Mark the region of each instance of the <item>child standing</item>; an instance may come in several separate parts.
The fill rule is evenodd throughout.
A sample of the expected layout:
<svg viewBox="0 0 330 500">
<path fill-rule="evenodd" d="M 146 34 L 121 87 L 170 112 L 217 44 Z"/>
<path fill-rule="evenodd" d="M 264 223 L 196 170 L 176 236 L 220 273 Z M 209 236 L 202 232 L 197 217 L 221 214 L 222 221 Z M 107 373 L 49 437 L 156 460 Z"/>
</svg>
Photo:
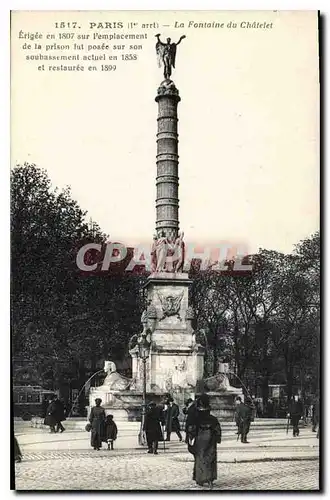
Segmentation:
<svg viewBox="0 0 330 500">
<path fill-rule="evenodd" d="M 117 428 L 116 424 L 113 419 L 113 415 L 107 415 L 105 425 L 105 435 L 108 446 L 108 450 L 113 450 L 113 442 L 116 440 L 118 431 Z"/>
</svg>

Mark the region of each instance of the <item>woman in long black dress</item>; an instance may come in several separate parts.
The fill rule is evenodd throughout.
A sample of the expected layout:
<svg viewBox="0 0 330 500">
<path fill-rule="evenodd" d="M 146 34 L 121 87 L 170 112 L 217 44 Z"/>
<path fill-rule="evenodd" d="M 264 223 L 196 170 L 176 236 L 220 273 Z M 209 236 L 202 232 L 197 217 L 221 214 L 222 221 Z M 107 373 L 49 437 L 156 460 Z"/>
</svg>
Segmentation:
<svg viewBox="0 0 330 500">
<path fill-rule="evenodd" d="M 199 399 L 197 409 L 194 420 L 188 428 L 188 449 L 194 456 L 194 465 L 193 478 L 200 487 L 205 483 L 208 483 L 209 487 L 213 488 L 213 482 L 217 477 L 217 443 L 221 443 L 221 427 L 216 417 L 210 415 L 210 403 L 208 395 L 204 394 Z"/>
<path fill-rule="evenodd" d="M 102 446 L 103 435 L 105 431 L 104 425 L 106 416 L 105 411 L 103 407 L 101 407 L 102 399 L 98 398 L 94 400 L 96 406 L 92 407 L 89 418 L 89 422 L 91 423 L 91 445 L 94 450 L 99 450 Z"/>
</svg>

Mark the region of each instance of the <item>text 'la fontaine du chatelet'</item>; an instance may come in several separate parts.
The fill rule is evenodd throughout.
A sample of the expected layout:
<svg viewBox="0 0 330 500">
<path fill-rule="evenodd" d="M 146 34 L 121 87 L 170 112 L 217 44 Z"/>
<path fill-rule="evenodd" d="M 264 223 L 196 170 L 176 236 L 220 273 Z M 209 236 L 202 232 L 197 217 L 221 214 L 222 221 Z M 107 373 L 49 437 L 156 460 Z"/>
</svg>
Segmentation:
<svg viewBox="0 0 330 500">
<path fill-rule="evenodd" d="M 174 27 L 175 28 L 237 28 L 237 27 L 245 29 L 273 29 L 273 23 L 271 22 L 244 21 L 237 23 L 233 21 L 226 22 L 214 22 L 216 21 L 208 22 L 201 22 L 189 21 L 188 23 L 184 22 L 180 22 L 176 21 Z"/>
</svg>

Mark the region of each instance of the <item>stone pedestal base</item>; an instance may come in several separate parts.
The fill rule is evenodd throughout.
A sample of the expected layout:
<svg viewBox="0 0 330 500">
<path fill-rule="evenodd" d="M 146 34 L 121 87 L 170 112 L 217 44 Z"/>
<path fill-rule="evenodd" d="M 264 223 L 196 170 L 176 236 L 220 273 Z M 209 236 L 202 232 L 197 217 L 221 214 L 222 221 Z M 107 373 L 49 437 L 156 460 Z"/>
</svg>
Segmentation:
<svg viewBox="0 0 330 500">
<path fill-rule="evenodd" d="M 151 274 L 144 288 L 147 293 L 148 307 L 144 314 L 144 328 L 151 332 L 150 354 L 146 362 L 146 383 L 147 391 L 159 393 L 187 390 L 194 390 L 198 381 L 203 378 L 203 361 L 205 348 L 196 344 L 195 332 L 192 327 L 193 312 L 189 304 L 189 287 L 192 282 L 189 278 L 187 273 L 174 273 L 159 272 Z M 137 346 L 129 351 L 132 357 L 132 374 L 137 388 L 141 390 L 143 386 L 143 368 Z"/>
<path fill-rule="evenodd" d="M 235 412 L 235 398 L 240 395 L 243 399 L 243 391 L 238 390 L 234 392 L 206 392 L 210 398 L 211 409 L 211 413 L 221 421 L 233 421 Z"/>
<path fill-rule="evenodd" d="M 166 349 L 151 353 L 150 358 L 151 369 L 150 372 L 150 385 L 151 391 L 164 392 L 170 392 L 184 390 L 190 390 L 194 391 L 196 386 L 197 381 L 203 377 L 203 357 L 204 353 L 192 352 L 189 350 L 172 350 Z"/>
</svg>

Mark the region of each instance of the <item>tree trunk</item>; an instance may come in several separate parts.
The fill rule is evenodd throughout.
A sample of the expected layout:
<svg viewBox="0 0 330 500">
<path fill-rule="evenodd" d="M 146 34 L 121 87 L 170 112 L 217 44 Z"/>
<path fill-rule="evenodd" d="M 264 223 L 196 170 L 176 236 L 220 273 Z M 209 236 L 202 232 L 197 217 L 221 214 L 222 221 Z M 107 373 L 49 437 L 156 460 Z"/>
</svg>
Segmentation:
<svg viewBox="0 0 330 500">
<path fill-rule="evenodd" d="M 263 330 L 263 338 L 262 361 L 262 395 L 263 403 L 264 407 L 267 406 L 267 402 L 269 398 L 269 375 L 271 370 L 270 369 L 270 362 L 271 362 L 268 356 L 267 350 L 268 344 L 268 333 L 264 327 Z"/>
<path fill-rule="evenodd" d="M 241 363 L 237 368 L 237 375 L 242 382 L 244 377 L 245 371 L 245 369 L 243 365 Z"/>
<path fill-rule="evenodd" d="M 289 366 L 287 370 L 287 395 L 288 401 L 290 401 L 292 397 L 293 389 L 293 370 L 291 366 Z"/>
<path fill-rule="evenodd" d="M 239 329 L 238 322 L 236 314 L 235 313 L 234 320 L 234 349 L 235 355 L 236 373 L 239 378 L 241 378 L 242 372 L 242 366 L 240 354 L 239 337 Z"/>
<path fill-rule="evenodd" d="M 80 361 L 79 363 L 78 380 L 79 391 L 82 389 L 86 381 L 86 371 L 84 361 Z M 86 392 L 82 391 L 79 397 L 78 405 L 79 403 L 79 414 L 84 417 L 85 411 L 85 393 Z"/>
<path fill-rule="evenodd" d="M 216 344 L 213 349 L 213 360 L 212 375 L 215 375 L 217 373 L 218 365 L 218 354 L 216 346 Z"/>
<path fill-rule="evenodd" d="M 268 381 L 269 383 L 269 378 L 268 373 L 267 373 L 263 375 L 262 380 L 262 388 L 261 386 L 262 391 L 262 395 L 263 407 L 266 408 L 267 408 L 268 399 L 269 395 L 269 386 Z"/>
</svg>

